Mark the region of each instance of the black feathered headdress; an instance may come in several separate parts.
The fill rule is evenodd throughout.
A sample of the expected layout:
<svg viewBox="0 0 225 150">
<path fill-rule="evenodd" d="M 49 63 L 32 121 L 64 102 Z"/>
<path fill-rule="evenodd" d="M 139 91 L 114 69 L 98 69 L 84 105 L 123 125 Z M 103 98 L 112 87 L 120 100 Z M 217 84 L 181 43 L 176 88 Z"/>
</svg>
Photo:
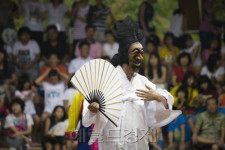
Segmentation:
<svg viewBox="0 0 225 150">
<path fill-rule="evenodd" d="M 114 57 L 112 61 L 115 66 L 117 66 L 119 63 L 120 65 L 125 63 L 128 64 L 128 50 L 132 44 L 137 42 L 141 42 L 144 36 L 142 32 L 140 31 L 138 27 L 138 23 L 133 21 L 132 21 L 130 17 L 126 17 L 124 20 L 116 22 L 116 33 L 115 31 L 116 38 L 119 44 L 119 53 L 115 55 L 116 59 L 116 61 Z M 117 62 L 118 61 L 120 62 Z"/>
</svg>

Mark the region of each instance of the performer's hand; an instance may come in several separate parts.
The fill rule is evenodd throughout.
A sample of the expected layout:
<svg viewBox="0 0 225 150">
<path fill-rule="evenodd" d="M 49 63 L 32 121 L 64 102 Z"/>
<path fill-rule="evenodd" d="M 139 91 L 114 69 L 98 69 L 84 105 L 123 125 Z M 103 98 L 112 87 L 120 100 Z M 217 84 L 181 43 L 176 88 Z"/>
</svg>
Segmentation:
<svg viewBox="0 0 225 150">
<path fill-rule="evenodd" d="M 94 102 L 92 103 L 88 106 L 88 109 L 93 113 L 97 113 L 99 110 L 99 104 L 95 102 Z"/>
<path fill-rule="evenodd" d="M 159 99 L 157 98 L 162 96 L 156 92 L 152 89 L 146 85 L 145 85 L 147 89 L 148 90 L 143 90 L 137 89 L 136 94 L 137 96 L 141 98 L 141 100 L 148 101 L 157 100 Z"/>
</svg>

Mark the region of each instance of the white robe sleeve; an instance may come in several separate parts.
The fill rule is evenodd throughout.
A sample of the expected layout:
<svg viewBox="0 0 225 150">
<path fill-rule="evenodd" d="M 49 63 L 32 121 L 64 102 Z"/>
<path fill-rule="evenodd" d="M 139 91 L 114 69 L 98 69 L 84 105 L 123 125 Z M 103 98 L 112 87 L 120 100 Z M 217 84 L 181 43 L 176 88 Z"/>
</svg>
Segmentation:
<svg viewBox="0 0 225 150">
<path fill-rule="evenodd" d="M 145 101 L 144 106 L 145 104 L 145 111 L 146 115 L 145 120 L 148 126 L 151 127 L 161 127 L 166 125 L 172 121 L 181 114 L 181 111 L 179 110 L 172 110 L 172 106 L 174 102 L 174 98 L 173 97 L 167 90 L 161 89 L 155 89 L 155 85 L 148 81 L 148 82 L 147 86 L 149 83 L 151 88 L 153 84 L 153 89 L 158 93 L 166 98 L 169 109 L 166 109 L 163 104 L 163 103 L 156 101 Z"/>
<path fill-rule="evenodd" d="M 100 134 L 108 121 L 108 119 L 102 114 L 98 111 L 97 113 L 93 113 L 90 111 L 89 111 L 88 107 L 89 103 L 85 100 L 83 106 L 82 118 L 82 122 L 83 126 L 88 127 L 92 125 L 93 124 L 95 124 L 94 128 L 92 132 L 91 139 L 90 137 L 89 145 L 90 145 L 95 142 L 95 140 L 99 138 Z"/>
</svg>

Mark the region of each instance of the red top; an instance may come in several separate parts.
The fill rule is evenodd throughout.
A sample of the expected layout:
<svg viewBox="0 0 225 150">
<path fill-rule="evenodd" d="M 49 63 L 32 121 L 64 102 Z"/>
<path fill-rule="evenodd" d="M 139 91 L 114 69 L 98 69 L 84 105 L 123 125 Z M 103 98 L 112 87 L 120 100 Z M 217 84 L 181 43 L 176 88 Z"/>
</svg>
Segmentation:
<svg viewBox="0 0 225 150">
<path fill-rule="evenodd" d="M 175 74 L 176 78 L 176 82 L 178 83 L 182 81 L 185 73 L 187 73 L 183 71 L 181 67 L 182 66 L 176 66 L 174 67 L 173 68 L 173 73 Z M 190 71 L 195 72 L 194 68 L 190 67 L 188 67 L 186 71 Z"/>
</svg>

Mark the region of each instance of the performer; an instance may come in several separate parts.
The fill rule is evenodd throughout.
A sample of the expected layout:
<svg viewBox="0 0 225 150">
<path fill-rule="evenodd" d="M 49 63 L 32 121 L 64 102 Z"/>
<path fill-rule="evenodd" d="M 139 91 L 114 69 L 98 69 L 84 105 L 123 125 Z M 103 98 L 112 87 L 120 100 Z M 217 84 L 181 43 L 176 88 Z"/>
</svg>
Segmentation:
<svg viewBox="0 0 225 150">
<path fill-rule="evenodd" d="M 138 25 L 128 17 L 121 21 L 116 23 L 116 33 L 119 44 L 119 53 L 114 56 L 112 63 L 115 65 L 119 75 L 123 93 L 121 99 L 123 102 L 123 108 L 118 127 L 115 126 L 102 115 L 99 111 L 99 103 L 91 103 L 90 105 L 84 100 L 83 120 L 82 121 L 83 125 L 87 127 L 94 123 L 95 127 L 89 142 L 91 145 L 97 138 L 98 140 L 100 150 L 148 150 L 148 131 L 149 127 L 160 127 L 166 125 L 177 117 L 182 112 L 178 110 L 172 110 L 173 98 L 170 93 L 163 89 L 156 89 L 155 85 L 152 83 L 145 77 L 137 73 L 142 63 L 144 53 L 142 44 L 140 42 L 144 35 L 138 31 Z"/>
</svg>

